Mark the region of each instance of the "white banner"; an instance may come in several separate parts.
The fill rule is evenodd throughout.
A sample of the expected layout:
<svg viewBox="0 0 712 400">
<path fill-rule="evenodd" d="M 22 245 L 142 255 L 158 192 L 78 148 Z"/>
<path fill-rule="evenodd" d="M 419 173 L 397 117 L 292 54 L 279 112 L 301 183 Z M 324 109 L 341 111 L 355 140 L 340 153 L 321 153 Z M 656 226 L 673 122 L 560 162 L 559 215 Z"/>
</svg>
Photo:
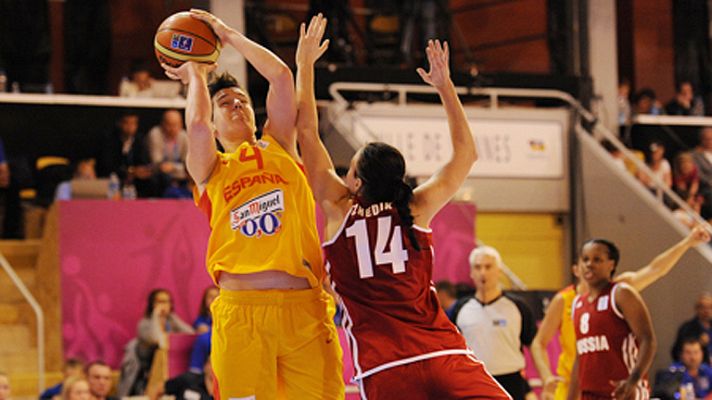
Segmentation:
<svg viewBox="0 0 712 400">
<path fill-rule="evenodd" d="M 523 120 L 470 119 L 470 125 L 477 143 L 479 158 L 469 176 L 478 177 L 534 178 L 562 178 L 564 173 L 563 126 L 559 121 Z M 409 174 L 415 176 L 430 176 L 450 158 L 452 152 L 447 121 L 444 117 L 402 117 L 362 116 L 355 126 L 354 134 L 366 142 L 374 140 L 369 132 L 376 136 L 379 140 L 390 144 L 398 148 L 406 158 Z"/>
</svg>

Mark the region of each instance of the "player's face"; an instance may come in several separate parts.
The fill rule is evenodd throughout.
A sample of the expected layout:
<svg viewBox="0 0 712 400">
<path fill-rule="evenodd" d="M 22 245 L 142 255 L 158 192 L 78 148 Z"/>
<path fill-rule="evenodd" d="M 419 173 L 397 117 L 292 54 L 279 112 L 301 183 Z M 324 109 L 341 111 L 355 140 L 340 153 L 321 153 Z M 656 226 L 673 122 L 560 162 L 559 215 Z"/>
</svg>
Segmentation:
<svg viewBox="0 0 712 400">
<path fill-rule="evenodd" d="M 611 277 L 611 273 L 615 267 L 613 261 L 609 257 L 607 246 L 597 243 L 588 243 L 583 247 L 581 256 L 582 266 L 582 277 L 588 284 L 593 286 L 603 281 L 609 281 Z"/>
<path fill-rule="evenodd" d="M 497 287 L 499 283 L 500 274 L 500 270 L 496 260 L 493 256 L 481 254 L 475 257 L 471 270 L 471 277 L 477 290 L 491 290 Z"/>
<path fill-rule="evenodd" d="M 222 89 L 213 96 L 213 119 L 218 135 L 224 137 L 230 141 L 238 141 L 245 140 L 253 135 L 256 130 L 254 111 L 249 96 L 242 90 L 236 87 Z"/>
<path fill-rule="evenodd" d="M 349 169 L 346 176 L 345 181 L 350 192 L 354 194 L 358 193 L 358 192 L 362 185 L 362 179 L 358 178 L 356 172 L 356 168 L 357 164 L 362 152 L 363 151 L 359 150 L 352 159 L 350 163 Z"/>
</svg>

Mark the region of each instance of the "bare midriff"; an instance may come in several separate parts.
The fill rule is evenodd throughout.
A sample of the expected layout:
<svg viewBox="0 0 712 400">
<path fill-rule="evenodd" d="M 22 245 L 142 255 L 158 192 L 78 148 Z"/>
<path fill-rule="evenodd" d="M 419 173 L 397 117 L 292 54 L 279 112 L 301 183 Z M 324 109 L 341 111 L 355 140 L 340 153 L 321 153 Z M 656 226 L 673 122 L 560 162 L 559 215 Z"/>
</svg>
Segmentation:
<svg viewBox="0 0 712 400">
<path fill-rule="evenodd" d="M 309 289 L 310 285 L 307 279 L 294 276 L 283 271 L 270 270 L 260 272 L 244 274 L 234 274 L 222 271 L 219 273 L 218 282 L 220 288 L 228 290 L 268 290 L 272 289 L 287 290 L 296 290 Z"/>
</svg>

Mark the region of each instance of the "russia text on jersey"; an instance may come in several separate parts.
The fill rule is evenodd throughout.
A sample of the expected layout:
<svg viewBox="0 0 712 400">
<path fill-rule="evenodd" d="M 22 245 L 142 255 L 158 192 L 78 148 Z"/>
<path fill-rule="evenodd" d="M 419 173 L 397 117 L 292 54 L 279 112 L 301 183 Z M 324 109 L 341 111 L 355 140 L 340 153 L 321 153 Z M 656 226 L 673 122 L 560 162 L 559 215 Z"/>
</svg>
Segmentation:
<svg viewBox="0 0 712 400">
<path fill-rule="evenodd" d="M 607 339 L 605 335 L 600 335 L 598 336 L 592 336 L 583 338 L 576 341 L 577 351 L 579 355 L 596 352 L 609 351 L 610 347 Z"/>
</svg>

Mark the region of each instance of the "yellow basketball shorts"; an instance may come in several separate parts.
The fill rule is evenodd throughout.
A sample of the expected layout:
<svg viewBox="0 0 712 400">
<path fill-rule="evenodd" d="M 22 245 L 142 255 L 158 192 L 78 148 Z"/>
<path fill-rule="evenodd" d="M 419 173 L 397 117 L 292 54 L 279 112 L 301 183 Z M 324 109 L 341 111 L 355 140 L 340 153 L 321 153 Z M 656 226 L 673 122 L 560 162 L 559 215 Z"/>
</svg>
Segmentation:
<svg viewBox="0 0 712 400">
<path fill-rule="evenodd" d="M 333 299 L 319 287 L 305 290 L 220 291 L 220 295 L 212 304 L 213 323 L 211 361 L 216 381 L 215 400 L 327 399 L 344 399 L 344 384 L 342 374 L 342 353 L 333 320 Z"/>
</svg>

